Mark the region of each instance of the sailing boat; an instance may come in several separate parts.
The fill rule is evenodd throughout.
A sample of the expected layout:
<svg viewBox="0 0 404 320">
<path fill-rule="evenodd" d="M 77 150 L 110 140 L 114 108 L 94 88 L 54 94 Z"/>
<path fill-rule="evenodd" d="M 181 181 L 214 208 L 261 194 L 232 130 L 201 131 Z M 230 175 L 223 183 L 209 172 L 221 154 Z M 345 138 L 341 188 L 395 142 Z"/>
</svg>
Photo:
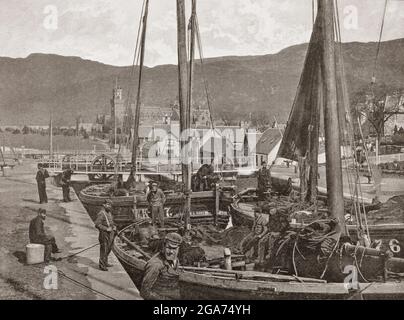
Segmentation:
<svg viewBox="0 0 404 320">
<path fill-rule="evenodd" d="M 133 128 L 131 170 L 132 187 L 127 194 L 110 196 L 111 184 L 104 184 L 92 185 L 81 190 L 80 199 L 93 221 L 106 199 L 111 199 L 113 207 L 112 211 L 115 222 L 122 227 L 129 225 L 139 218 L 147 216 L 148 204 L 145 191 L 146 187 L 145 183 L 135 181 L 134 175 L 138 169 L 139 127 L 144 59 L 149 1 L 145 0 L 142 11 L 141 22 L 142 27 L 139 40 L 139 69 Z M 171 216 L 166 218 L 167 222 L 177 222 L 184 220 L 186 227 L 191 221 L 208 224 L 216 224 L 222 227 L 226 227 L 229 221 L 229 216 L 225 210 L 225 205 L 218 199 L 230 194 L 225 190 L 215 190 L 191 192 L 191 180 L 192 172 L 187 153 L 184 153 L 182 161 L 182 183 L 176 183 L 172 181 L 160 181 L 160 186 L 166 193 L 165 211 Z M 191 69 L 188 76 L 186 52 L 185 58 L 179 59 L 181 66 L 179 91 L 180 111 L 180 132 L 186 132 L 190 127 L 190 119 L 192 95 L 192 89 L 187 90 L 187 81 L 191 86 L 193 74 Z M 159 178 L 158 173 L 149 175 L 145 174 L 146 178 Z M 187 141 L 181 141 L 181 150 L 185 150 Z M 193 50 L 191 56 L 190 69 L 193 64 Z M 231 202 L 231 195 L 226 198 Z M 135 51 L 135 58 L 138 55 Z M 186 41 L 182 39 L 185 45 Z"/>
<path fill-rule="evenodd" d="M 321 54 L 321 45 L 317 40 L 321 34 L 321 28 L 316 23 L 309 45 L 301 78 L 298 86 L 297 92 L 277 156 L 299 162 L 304 165 L 300 171 L 300 193 L 303 197 L 302 201 L 292 201 L 292 199 L 284 198 L 284 202 L 290 201 L 290 207 L 300 208 L 305 212 L 317 209 L 320 202 L 324 205 L 327 201 L 330 193 L 329 184 L 337 178 L 327 176 L 327 190 L 321 190 L 318 186 L 318 155 L 320 124 L 324 97 L 324 90 L 322 86 L 324 79 L 317 57 Z M 344 205 L 346 214 L 352 215 L 356 219 L 350 219 L 347 226 L 350 236 L 359 241 L 364 234 L 372 241 L 375 246 L 389 249 L 396 257 L 404 257 L 404 250 L 399 246 L 404 240 L 404 221 L 402 217 L 402 197 L 395 197 L 389 200 L 385 204 L 366 202 L 363 198 L 359 181 L 359 175 L 360 169 L 354 159 L 345 158 L 346 168 L 354 168 L 354 174 L 346 169 L 347 178 L 350 189 L 350 194 L 345 196 L 345 201 Z M 342 148 L 346 154 L 355 149 L 356 144 L 353 138 L 353 123 L 350 115 L 348 94 L 346 86 L 344 65 L 340 41 L 335 47 L 335 71 L 337 115 L 339 127 L 335 135 L 340 138 Z M 253 208 L 256 204 L 248 193 L 252 194 L 253 190 L 245 190 L 238 196 L 230 207 L 231 216 L 234 224 L 239 225 L 247 224 L 251 226 L 254 218 Z M 335 32 L 338 39 L 340 35 L 337 16 L 335 22 Z M 317 214 L 311 214 L 305 222 L 318 218 Z M 337 173 L 332 169 L 330 173 Z M 273 177 L 274 181 L 280 179 Z M 323 209 L 323 214 L 328 211 Z"/>
<path fill-rule="evenodd" d="M 316 231 L 315 226 L 291 233 L 284 246 L 278 249 L 290 268 L 273 268 L 283 272 L 287 270 L 288 274 L 254 271 L 247 271 L 247 266 L 236 260 L 238 256 L 228 256 L 220 260 L 197 261 L 181 267 L 178 282 L 179 294 L 177 298 L 188 299 L 346 299 L 358 294 L 366 298 L 404 298 L 404 284 L 379 281 L 381 276 L 386 279 L 387 272 L 401 272 L 404 268 L 404 260 L 390 257 L 381 251 L 351 244 L 345 228 L 342 186 L 342 173 L 339 140 L 339 126 L 337 102 L 337 91 L 334 49 L 334 11 L 333 0 L 319 0 L 317 17 L 311 43 L 319 49 L 305 63 L 314 65 L 321 79 L 318 83 L 324 97 L 324 106 L 328 192 L 328 207 L 333 219 L 327 226 L 329 227 L 324 234 L 312 237 Z M 147 220 L 138 220 L 133 225 L 123 229 L 115 240 L 114 252 L 138 288 L 141 284 L 146 263 L 151 257 L 153 252 L 150 246 L 142 246 L 140 229 L 148 227 Z M 177 0 L 180 94 L 185 77 L 184 66 L 185 36 L 184 0 Z M 356 282 L 344 283 L 346 267 L 355 267 L 361 275 Z M 181 231 L 176 227 L 158 231 L 162 234 L 169 231 Z M 219 244 L 215 244 L 216 250 L 225 249 Z M 370 278 L 372 283 L 363 283 Z M 225 239 L 230 235 L 224 231 Z M 237 268 L 241 270 L 231 270 Z"/>
</svg>

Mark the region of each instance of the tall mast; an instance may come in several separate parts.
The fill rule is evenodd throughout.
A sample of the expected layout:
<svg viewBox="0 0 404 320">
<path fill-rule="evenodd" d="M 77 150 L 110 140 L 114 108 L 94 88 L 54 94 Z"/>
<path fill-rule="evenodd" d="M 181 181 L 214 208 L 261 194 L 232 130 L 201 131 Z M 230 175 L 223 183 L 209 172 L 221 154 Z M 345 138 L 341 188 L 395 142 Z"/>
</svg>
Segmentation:
<svg viewBox="0 0 404 320">
<path fill-rule="evenodd" d="M 324 122 L 325 140 L 326 162 L 327 194 L 328 192 L 328 206 L 332 217 L 337 219 L 341 227 L 343 233 L 345 233 L 344 208 L 341 159 L 339 118 L 337 104 L 337 88 L 336 77 L 335 54 L 334 27 L 334 7 L 333 0 L 318 0 L 318 12 L 323 20 L 323 52 L 321 62 L 321 67 L 323 76 L 324 98 Z"/>
<path fill-rule="evenodd" d="M 137 163 L 137 152 L 139 141 L 139 134 L 140 108 L 141 102 L 140 100 L 141 96 L 141 92 L 142 74 L 144 61 L 145 49 L 146 33 L 148 12 L 149 0 L 146 0 L 145 11 L 144 11 L 142 31 L 141 37 L 140 48 L 139 74 L 138 79 L 138 84 L 136 102 L 134 120 L 134 130 L 132 152 L 132 156 L 131 163 L 132 161 L 132 166 L 136 171 Z"/>
<path fill-rule="evenodd" d="M 190 46 L 189 69 L 189 73 L 188 102 L 187 111 L 189 114 L 187 121 L 190 121 L 187 125 L 189 129 L 191 126 L 190 122 L 192 106 L 193 92 L 193 83 L 194 69 L 195 47 L 195 34 L 196 12 L 196 0 L 192 0 L 192 10 L 190 22 Z"/>
<path fill-rule="evenodd" d="M 196 20 L 196 0 L 192 0 L 192 10 L 190 22 L 190 49 L 188 81 L 188 92 L 187 117 L 186 119 L 187 123 L 186 125 L 189 131 L 191 127 L 192 104 L 193 98 L 193 85 L 194 69 L 195 47 L 195 42 Z M 188 215 L 191 207 L 191 199 L 190 194 L 191 186 L 192 170 L 192 159 L 189 159 L 189 153 L 187 153 L 187 160 L 191 160 L 191 161 L 187 162 L 188 166 L 188 172 L 186 178 L 186 188 L 187 192 L 186 205 L 186 211 Z M 190 146 L 191 142 L 189 137 L 187 137 L 188 147 Z"/>
<path fill-rule="evenodd" d="M 49 154 L 51 160 L 53 157 L 53 123 L 52 108 L 50 114 L 49 131 Z"/>
<path fill-rule="evenodd" d="M 187 67 L 186 31 L 185 12 L 185 7 L 184 0 L 177 0 L 177 36 L 178 58 L 178 69 L 179 91 L 180 122 L 181 150 L 182 172 L 182 177 L 185 188 L 186 201 L 184 209 L 185 225 L 187 229 L 190 221 L 190 177 L 191 179 L 190 168 L 186 147 L 189 135 L 189 131 L 190 115 L 188 111 L 189 109 L 187 103 L 188 96 L 187 87 L 187 80 L 188 76 Z"/>
</svg>

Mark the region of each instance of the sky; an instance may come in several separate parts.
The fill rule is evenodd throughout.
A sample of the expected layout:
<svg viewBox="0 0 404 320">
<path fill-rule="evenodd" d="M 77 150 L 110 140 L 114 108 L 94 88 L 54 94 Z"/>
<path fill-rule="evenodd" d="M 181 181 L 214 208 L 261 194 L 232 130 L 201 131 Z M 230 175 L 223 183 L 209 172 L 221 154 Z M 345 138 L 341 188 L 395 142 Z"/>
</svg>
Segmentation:
<svg viewBox="0 0 404 320">
<path fill-rule="evenodd" d="M 140 13 L 143 0 L 20 0 L 16 1 L 0 0 L 0 56 L 15 57 L 25 57 L 32 53 L 51 53 L 69 56 L 78 56 L 108 64 L 120 66 L 132 64 Z M 197 11 L 203 47 L 204 57 L 212 57 L 234 55 L 261 55 L 275 53 L 289 46 L 308 42 L 312 26 L 312 0 L 198 0 Z M 177 63 L 176 34 L 176 0 L 150 0 L 146 45 L 145 64 L 151 66 Z M 338 0 L 343 42 L 357 41 L 361 42 L 378 41 L 385 0 Z M 404 0 L 389 0 L 384 32 L 382 40 L 390 40 L 404 37 Z M 185 0 L 188 20 L 191 0 Z"/>
</svg>

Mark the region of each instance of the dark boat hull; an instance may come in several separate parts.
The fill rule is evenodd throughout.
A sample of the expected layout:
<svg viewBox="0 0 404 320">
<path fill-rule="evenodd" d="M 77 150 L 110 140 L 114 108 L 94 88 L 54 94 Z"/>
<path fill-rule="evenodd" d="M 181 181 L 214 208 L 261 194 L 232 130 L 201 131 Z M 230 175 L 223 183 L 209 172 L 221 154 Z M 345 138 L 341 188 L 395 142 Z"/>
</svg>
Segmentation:
<svg viewBox="0 0 404 320">
<path fill-rule="evenodd" d="M 87 194 L 84 189 L 80 193 L 80 199 L 83 205 L 92 219 L 95 220 L 106 199 L 111 199 L 113 206 L 113 216 L 116 223 L 121 226 L 125 226 L 134 222 L 137 218 L 134 213 L 134 196 L 116 196 L 112 197 L 106 196 Z M 214 224 L 214 216 L 212 215 L 204 216 L 201 221 L 201 216 L 193 213 L 200 211 L 198 210 L 205 211 L 214 212 L 215 200 L 215 195 L 213 191 L 204 191 L 202 192 L 196 192 L 192 193 L 192 202 L 193 212 L 191 212 L 191 222 L 195 222 L 201 224 Z M 165 205 L 165 209 L 178 208 L 183 205 L 184 201 L 183 195 L 179 193 L 167 194 L 167 199 Z M 148 203 L 145 195 L 136 195 L 136 210 L 140 213 L 146 214 L 148 208 Z M 217 223 L 219 226 L 226 227 L 229 220 L 229 215 L 219 213 L 217 217 Z M 169 220 L 178 220 L 178 218 L 166 218 Z"/>
<path fill-rule="evenodd" d="M 145 265 L 146 265 L 146 261 L 139 258 L 134 258 L 129 255 L 123 250 L 121 246 L 115 244 L 114 242 L 113 252 L 135 285 L 138 289 L 140 291 Z"/>
<path fill-rule="evenodd" d="M 353 291 L 348 290 L 343 283 L 302 283 L 280 282 L 269 282 L 256 281 L 248 283 L 241 280 L 233 279 L 225 279 L 218 277 L 212 277 L 201 274 L 188 272 L 180 274 L 179 284 L 181 297 L 184 299 L 197 300 L 241 300 L 245 301 L 252 300 L 346 300 L 350 299 L 379 300 L 404 300 L 404 284 L 395 282 L 385 283 L 359 283 L 357 290 Z"/>
<path fill-rule="evenodd" d="M 293 300 L 362 299 L 404 299 L 404 283 L 359 283 L 356 291 L 349 290 L 344 283 L 326 283 L 319 280 L 302 278 L 298 279 L 292 276 L 273 275 L 261 272 L 239 271 L 206 268 L 184 267 L 180 269 L 178 281 L 179 299 L 190 300 L 241 300 L 245 301 L 252 300 L 280 300 L 284 299 Z M 140 290 L 146 262 L 141 253 L 135 250 L 125 250 L 125 245 L 118 236 L 114 241 L 113 251 L 116 256 L 136 286 Z M 140 225 L 147 220 L 142 219 L 135 223 Z"/>
</svg>

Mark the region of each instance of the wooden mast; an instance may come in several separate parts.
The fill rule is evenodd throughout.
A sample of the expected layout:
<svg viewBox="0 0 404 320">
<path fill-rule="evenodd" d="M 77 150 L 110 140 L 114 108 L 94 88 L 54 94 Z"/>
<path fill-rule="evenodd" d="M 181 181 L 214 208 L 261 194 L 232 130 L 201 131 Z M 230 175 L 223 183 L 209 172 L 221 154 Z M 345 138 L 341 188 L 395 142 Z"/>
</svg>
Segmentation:
<svg viewBox="0 0 404 320">
<path fill-rule="evenodd" d="M 192 0 L 192 10 L 190 22 L 190 48 L 189 67 L 188 100 L 187 111 L 189 114 L 187 127 L 190 128 L 191 126 L 191 119 L 192 101 L 193 95 L 192 97 L 193 85 L 194 68 L 195 46 L 195 28 L 196 6 L 196 0 Z"/>
<path fill-rule="evenodd" d="M 188 80 L 188 89 L 187 96 L 188 94 L 187 109 L 186 127 L 189 131 L 191 128 L 191 122 L 193 94 L 193 85 L 194 69 L 195 47 L 196 16 L 196 0 L 192 0 L 192 10 L 190 22 L 190 49 Z M 186 180 L 185 185 L 186 195 L 187 193 L 185 210 L 187 219 L 186 227 L 190 221 L 188 218 L 191 207 L 191 189 L 192 167 L 192 159 L 190 156 L 189 149 L 191 145 L 191 138 L 187 135 L 187 139 L 188 147 L 186 148 L 187 154 L 186 158 L 188 166 Z"/>
<path fill-rule="evenodd" d="M 324 120 L 325 140 L 326 162 L 327 194 L 328 192 L 328 206 L 332 217 L 337 219 L 340 225 L 343 235 L 346 231 L 344 217 L 344 207 L 341 158 L 339 118 L 337 104 L 337 88 L 336 77 L 335 54 L 334 25 L 334 7 L 333 0 L 318 0 L 318 12 L 323 20 L 323 33 L 322 37 L 323 45 L 323 52 L 321 62 L 321 66 L 323 77 L 324 99 Z"/>
<path fill-rule="evenodd" d="M 49 130 L 49 153 L 50 159 L 53 159 L 53 122 L 52 107 L 51 109 L 50 115 Z"/>
<path fill-rule="evenodd" d="M 190 170 L 190 165 L 188 159 L 187 145 L 189 138 L 189 128 L 190 120 L 189 107 L 187 103 L 188 96 L 187 83 L 188 76 L 187 65 L 186 30 L 185 11 L 185 7 L 184 0 L 177 0 L 177 37 L 178 59 L 178 70 L 179 92 L 180 123 L 181 149 L 182 175 L 183 182 L 185 190 L 184 190 L 186 198 L 184 209 L 185 228 L 188 228 L 190 220 L 190 181 L 191 177 Z"/>
<path fill-rule="evenodd" d="M 140 54 L 139 69 L 138 84 L 136 102 L 134 120 L 134 132 L 133 136 L 132 157 L 131 161 L 132 163 L 132 169 L 137 169 L 137 152 L 139 141 L 139 129 L 141 97 L 141 91 L 142 75 L 144 60 L 145 49 L 146 33 L 148 12 L 149 0 L 146 0 L 144 16 L 143 17 L 143 22 L 141 38 L 140 43 Z"/>
</svg>

